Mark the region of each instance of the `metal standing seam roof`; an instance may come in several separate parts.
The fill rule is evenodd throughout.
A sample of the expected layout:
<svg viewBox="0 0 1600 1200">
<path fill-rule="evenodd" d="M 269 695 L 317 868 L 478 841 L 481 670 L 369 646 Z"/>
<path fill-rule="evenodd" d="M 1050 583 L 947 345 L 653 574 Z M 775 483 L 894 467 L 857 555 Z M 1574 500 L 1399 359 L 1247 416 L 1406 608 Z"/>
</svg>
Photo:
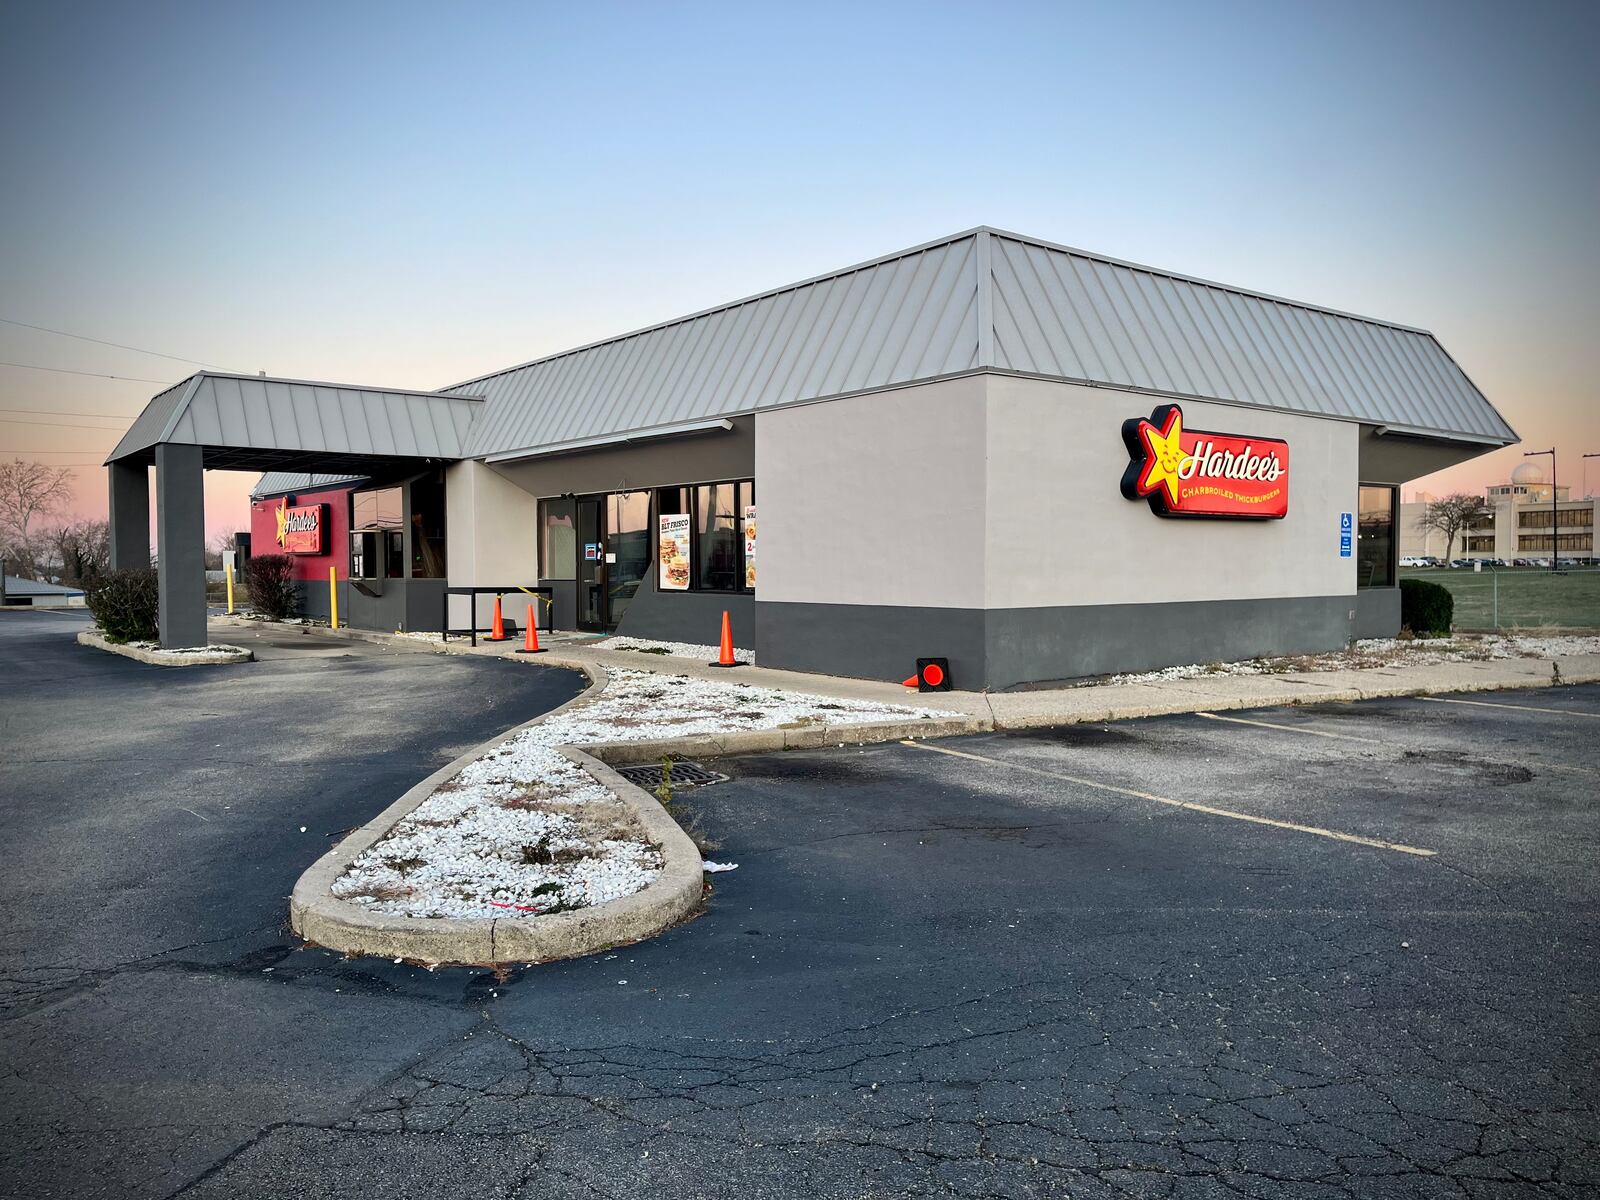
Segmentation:
<svg viewBox="0 0 1600 1200">
<path fill-rule="evenodd" d="M 80 596 L 85 594 L 82 589 L 61 585 L 46 583 L 7 573 L 4 577 L 4 588 L 7 593 L 18 595 L 41 596 Z"/>
<path fill-rule="evenodd" d="M 332 487 L 339 484 L 359 482 L 369 477 L 361 475 L 337 474 L 322 474 L 287 471 L 265 472 L 253 487 L 250 494 L 252 499 L 283 493 L 306 491 Z"/>
<path fill-rule="evenodd" d="M 1497 444 L 1516 441 L 1516 434 L 1432 336 L 1425 331 L 1196 279 L 984 227 L 702 312 L 471 380 L 444 391 L 482 395 L 487 402 L 468 439 L 467 457 L 504 456 L 987 369 L 1367 422 L 1403 431 Z"/>
<path fill-rule="evenodd" d="M 478 397 L 202 372 L 153 398 L 106 460 L 148 455 L 159 442 L 205 446 L 208 467 L 230 467 L 275 454 L 378 460 L 431 459 L 457 460 L 465 456 L 468 430 L 480 404 Z"/>
</svg>

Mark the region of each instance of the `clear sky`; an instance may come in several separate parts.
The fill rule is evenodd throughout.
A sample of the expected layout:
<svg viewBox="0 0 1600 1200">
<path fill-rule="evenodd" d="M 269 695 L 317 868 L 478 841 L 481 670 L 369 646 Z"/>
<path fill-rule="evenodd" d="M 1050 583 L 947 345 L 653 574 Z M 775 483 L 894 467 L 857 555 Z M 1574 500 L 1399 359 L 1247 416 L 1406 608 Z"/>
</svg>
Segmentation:
<svg viewBox="0 0 1600 1200">
<path fill-rule="evenodd" d="M 1501 479 L 1525 450 L 1558 446 L 1564 479 L 1581 488 L 1578 453 L 1600 450 L 1600 4 L 1578 3 L 723 4 L 70 4 L 16 0 L 0 8 L 0 317 L 246 371 L 427 389 L 981 224 L 1430 329 L 1522 435 L 1525 443 L 1418 484 L 1439 492 Z M 0 366 L 0 409 L 0 434 L 0 453 L 95 465 L 157 385 Z M 0 361 L 168 381 L 194 367 L 0 323 Z M 211 530 L 242 527 L 246 478 L 215 476 L 207 492 Z M 78 506 L 84 515 L 104 515 L 103 471 L 83 468 Z"/>
</svg>

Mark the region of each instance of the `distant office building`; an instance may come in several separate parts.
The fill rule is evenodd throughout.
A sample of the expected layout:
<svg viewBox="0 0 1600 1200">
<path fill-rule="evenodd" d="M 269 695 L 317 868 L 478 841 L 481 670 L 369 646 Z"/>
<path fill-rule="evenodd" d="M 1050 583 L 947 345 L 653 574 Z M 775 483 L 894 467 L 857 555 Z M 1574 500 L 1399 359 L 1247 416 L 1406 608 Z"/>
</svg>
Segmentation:
<svg viewBox="0 0 1600 1200">
<path fill-rule="evenodd" d="M 1570 499 L 1569 487 L 1553 485 L 1541 464 L 1525 463 L 1516 467 L 1507 483 L 1489 486 L 1484 492 L 1488 513 L 1448 549 L 1442 532 L 1420 527 L 1431 497 L 1425 495 L 1401 505 L 1400 557 L 1433 556 L 1490 560 L 1547 559 L 1554 554 L 1562 558 L 1589 559 L 1594 557 L 1594 530 L 1600 503 L 1596 498 Z"/>
</svg>

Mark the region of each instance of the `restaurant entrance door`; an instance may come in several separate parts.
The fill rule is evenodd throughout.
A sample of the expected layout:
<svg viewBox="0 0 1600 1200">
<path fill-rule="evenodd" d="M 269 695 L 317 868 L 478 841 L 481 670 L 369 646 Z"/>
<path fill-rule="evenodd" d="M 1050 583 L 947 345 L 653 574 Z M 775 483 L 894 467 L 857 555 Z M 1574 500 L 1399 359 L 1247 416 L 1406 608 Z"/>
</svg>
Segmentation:
<svg viewBox="0 0 1600 1200">
<path fill-rule="evenodd" d="M 608 633 L 615 629 L 642 582 L 650 563 L 649 527 L 650 493 L 646 490 L 577 498 L 577 594 L 579 630 Z"/>
</svg>

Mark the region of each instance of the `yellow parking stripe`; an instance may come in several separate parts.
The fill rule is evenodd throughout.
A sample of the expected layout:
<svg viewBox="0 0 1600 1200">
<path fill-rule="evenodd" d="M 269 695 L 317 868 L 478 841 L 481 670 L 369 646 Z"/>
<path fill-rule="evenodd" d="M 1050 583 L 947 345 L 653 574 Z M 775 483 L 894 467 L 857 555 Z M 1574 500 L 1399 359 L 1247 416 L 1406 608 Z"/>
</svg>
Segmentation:
<svg viewBox="0 0 1600 1200">
<path fill-rule="evenodd" d="M 1173 807 L 1290 831 L 1305 833 L 1334 840 L 1424 857 L 1436 856 L 1437 851 L 1322 828 L 1263 817 L 1214 806 L 1173 799 L 1039 768 L 1028 765 L 933 745 L 907 740 L 901 744 L 914 748 L 1001 766 L 1119 795 L 1140 799 Z"/>
<path fill-rule="evenodd" d="M 1487 702 L 1440 697 L 1420 696 L 1415 698 L 1423 701 L 1535 712 L 1566 716 L 1583 717 L 1593 719 L 1600 719 L 1600 713 L 1496 702 Z"/>
</svg>

